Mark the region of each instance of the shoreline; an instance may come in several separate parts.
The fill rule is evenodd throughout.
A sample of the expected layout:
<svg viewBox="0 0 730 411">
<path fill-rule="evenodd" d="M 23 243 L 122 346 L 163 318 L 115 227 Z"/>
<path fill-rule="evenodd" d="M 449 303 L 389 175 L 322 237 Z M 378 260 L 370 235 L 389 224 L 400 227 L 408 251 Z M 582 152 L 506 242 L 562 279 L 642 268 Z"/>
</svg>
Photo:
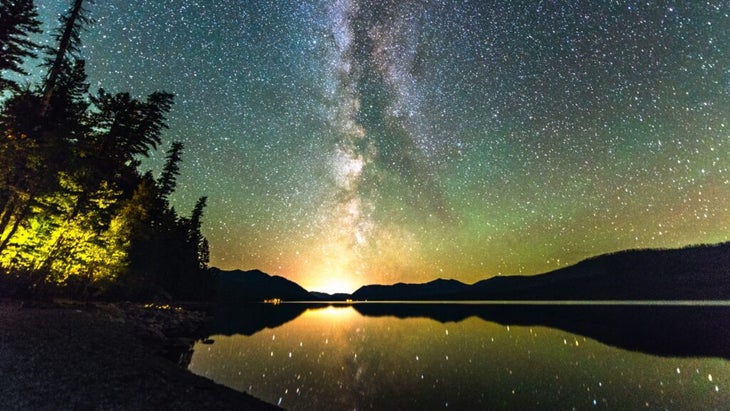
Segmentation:
<svg viewBox="0 0 730 411">
<path fill-rule="evenodd" d="M 66 301 L 43 303 L 2 299 L 0 303 L 0 373 L 3 377 L 0 392 L 4 409 L 17 410 L 93 409 L 115 410 L 204 409 L 255 410 L 276 410 L 280 408 L 197 375 L 175 363 L 188 361 L 195 335 L 207 320 L 204 313 L 164 305 L 160 308 L 131 303 L 89 303 Z"/>
</svg>

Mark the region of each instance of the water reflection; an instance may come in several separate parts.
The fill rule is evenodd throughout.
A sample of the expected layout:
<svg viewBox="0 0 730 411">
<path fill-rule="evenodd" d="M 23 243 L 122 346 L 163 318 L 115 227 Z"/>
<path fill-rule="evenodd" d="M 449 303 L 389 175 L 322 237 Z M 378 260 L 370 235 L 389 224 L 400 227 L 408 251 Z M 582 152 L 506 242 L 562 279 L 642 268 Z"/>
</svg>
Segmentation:
<svg viewBox="0 0 730 411">
<path fill-rule="evenodd" d="M 579 305 L 537 304 L 517 305 L 442 303 L 361 303 L 351 306 L 361 314 L 369 317 L 428 318 L 441 322 L 457 322 L 472 317 L 505 325 L 540 325 L 564 330 L 594 339 L 613 346 L 657 355 L 691 357 L 722 357 L 730 359 L 730 306 L 626 305 Z M 348 312 L 347 307 L 324 304 L 242 304 L 219 306 L 215 316 L 212 333 L 227 335 L 239 334 L 252 335 L 266 328 L 275 328 L 295 319 L 307 310 L 326 309 L 326 313 Z"/>
<path fill-rule="evenodd" d="M 540 325 L 565 330 L 625 349 L 635 350 L 657 355 L 672 356 L 713 356 L 730 358 L 730 306 L 689 306 L 655 305 L 628 306 L 622 305 L 543 305 L 539 304 L 529 305 L 411 304 L 360 304 L 355 306 L 358 311 L 367 316 L 395 316 L 400 318 L 419 317 L 431 318 L 441 322 L 456 321 L 475 316 L 487 321 L 508 325 Z"/>
<path fill-rule="evenodd" d="M 595 341 L 600 339 L 618 346 L 647 351 L 654 350 L 664 355 L 727 356 L 728 329 L 728 309 L 707 307 L 702 310 L 664 310 L 671 307 L 622 307 L 532 307 L 399 305 L 368 304 L 341 307 L 285 305 L 242 307 L 225 311 L 229 316 L 219 322 L 214 345 L 196 345 L 190 369 L 222 383 L 291 409 L 385 409 L 584 408 L 596 406 L 624 409 L 644 408 L 703 409 L 720 408 L 730 400 L 726 387 L 730 374 L 730 363 L 727 359 L 661 357 L 617 349 Z M 698 350 L 687 349 L 693 339 L 669 333 L 691 327 L 681 318 L 690 319 L 694 331 L 721 326 L 722 330 L 705 329 L 696 339 Z M 651 330 L 637 333 L 635 326 L 651 324 L 655 331 L 665 326 L 674 327 L 660 333 L 657 343 L 649 344 Z M 667 336 L 686 342 L 677 347 Z"/>
<path fill-rule="evenodd" d="M 293 320 L 308 309 L 325 308 L 329 304 L 266 304 L 262 303 L 258 304 L 224 304 L 217 306 L 214 315 L 214 321 L 212 325 L 212 333 L 217 334 L 231 335 L 235 334 L 252 335 L 266 328 L 274 328 Z"/>
</svg>

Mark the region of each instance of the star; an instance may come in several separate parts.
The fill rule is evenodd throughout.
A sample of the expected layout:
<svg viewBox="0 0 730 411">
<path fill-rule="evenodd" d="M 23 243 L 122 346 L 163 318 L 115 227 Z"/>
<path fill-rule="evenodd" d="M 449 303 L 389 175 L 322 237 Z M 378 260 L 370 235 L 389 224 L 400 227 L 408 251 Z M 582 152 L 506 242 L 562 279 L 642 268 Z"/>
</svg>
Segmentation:
<svg viewBox="0 0 730 411">
<path fill-rule="evenodd" d="M 203 232 L 211 243 L 211 264 L 225 269 L 256 268 L 290 278 L 310 289 L 333 282 L 352 288 L 368 283 L 421 282 L 440 276 L 471 282 L 496 275 L 540 273 L 602 253 L 632 248 L 671 247 L 730 240 L 730 165 L 728 132 L 730 55 L 724 41 L 730 24 L 729 10 L 722 2 L 680 3 L 477 1 L 462 2 L 374 0 L 306 1 L 287 3 L 225 1 L 211 2 L 174 0 L 162 2 L 109 0 L 88 6 L 96 23 L 84 34 L 82 56 L 86 59 L 91 86 L 143 96 L 159 89 L 177 94 L 166 138 L 183 141 L 186 148 L 173 204 L 180 210 L 190 209 L 201 192 L 209 197 Z M 41 2 L 39 12 L 47 30 L 55 26 L 63 2 Z M 159 173 L 165 157 L 160 151 L 141 165 Z M 30 64 L 37 76 L 43 71 Z"/>
</svg>

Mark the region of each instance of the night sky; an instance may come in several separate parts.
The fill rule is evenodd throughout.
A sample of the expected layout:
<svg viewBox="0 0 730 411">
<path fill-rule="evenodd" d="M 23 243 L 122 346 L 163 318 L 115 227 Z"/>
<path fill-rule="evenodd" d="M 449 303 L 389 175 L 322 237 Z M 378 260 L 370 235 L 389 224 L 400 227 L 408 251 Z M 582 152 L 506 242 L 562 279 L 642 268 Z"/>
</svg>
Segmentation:
<svg viewBox="0 0 730 411">
<path fill-rule="evenodd" d="M 199 196 L 209 196 L 203 230 L 211 245 L 211 265 L 226 269 L 258 269 L 292 279 L 308 289 L 349 292 L 366 283 L 423 282 L 439 277 L 471 282 L 496 275 L 541 273 L 602 253 L 634 248 L 673 247 L 730 240 L 730 1 L 443 1 L 313 0 L 291 1 L 99 0 L 87 6 L 96 22 L 82 37 L 92 90 L 127 91 L 140 97 L 162 88 L 177 95 L 165 141 L 180 140 L 186 147 L 174 205 L 187 214 Z M 59 0 L 38 0 L 39 11 L 49 30 L 69 2 Z M 143 164 L 158 171 L 165 156 L 161 150 Z"/>
</svg>

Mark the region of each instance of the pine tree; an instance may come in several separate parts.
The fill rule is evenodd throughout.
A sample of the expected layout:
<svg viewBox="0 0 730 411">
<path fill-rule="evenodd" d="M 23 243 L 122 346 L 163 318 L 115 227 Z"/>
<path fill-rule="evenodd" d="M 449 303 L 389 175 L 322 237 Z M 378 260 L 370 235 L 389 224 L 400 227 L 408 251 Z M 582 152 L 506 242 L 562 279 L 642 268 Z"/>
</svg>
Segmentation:
<svg viewBox="0 0 730 411">
<path fill-rule="evenodd" d="M 91 19 L 87 17 L 87 12 L 83 5 L 83 0 L 73 0 L 72 5 L 68 12 L 62 15 L 60 19 L 61 26 L 58 32 L 54 35 L 57 45 L 55 49 L 52 48 L 47 50 L 48 56 L 46 60 L 46 65 L 49 69 L 43 88 L 43 98 L 40 112 L 44 116 L 49 108 L 64 67 L 73 66 L 70 62 L 71 58 L 76 56 L 80 50 L 81 44 L 80 32 L 87 26 L 92 23 Z"/>
<path fill-rule="evenodd" d="M 39 130 L 42 137 L 51 138 L 50 144 L 56 144 L 65 150 L 72 144 L 85 137 L 91 131 L 88 125 L 87 110 L 89 108 L 88 95 L 89 84 L 87 82 L 86 65 L 84 60 L 78 59 L 71 62 L 64 62 L 56 83 L 55 91 L 45 112 L 41 113 L 43 127 Z"/>
<path fill-rule="evenodd" d="M 86 121 L 88 105 L 86 95 L 88 88 L 86 81 L 85 65 L 83 60 L 76 60 L 72 66 L 64 66 L 48 111 L 43 115 L 39 109 L 43 104 L 39 95 L 28 89 L 15 94 L 6 102 L 0 115 L 0 124 L 9 138 L 0 144 L 0 160 L 12 166 L 0 170 L 0 175 L 6 184 L 0 190 L 2 213 L 0 220 L 0 253 L 8 246 L 22 224 L 31 217 L 31 210 L 42 211 L 43 206 L 36 203 L 40 198 L 60 189 L 58 178 L 59 172 L 73 173 L 74 164 L 73 147 L 77 141 L 85 139 L 90 130 Z M 95 190 L 96 186 L 88 189 L 85 193 Z"/>
<path fill-rule="evenodd" d="M 175 190 L 183 148 L 182 142 L 174 142 L 167 152 L 165 166 L 159 180 L 154 179 L 151 172 L 141 175 L 138 169 L 140 156 L 146 156 L 160 144 L 174 96 L 165 92 L 154 92 L 144 100 L 133 99 L 129 93 L 109 94 L 102 89 L 90 96 L 84 61 L 79 58 L 81 32 L 90 22 L 82 0 L 72 0 L 70 8 L 61 18 L 61 26 L 55 35 L 56 48 L 46 48 L 48 73 L 42 85 L 22 89 L 0 77 L 0 93 L 13 89 L 0 108 L 0 269 L 22 275 L 37 289 L 59 285 L 85 293 L 96 287 L 120 287 L 118 296 L 137 298 L 166 294 L 194 298 L 209 297 L 213 289 L 212 278 L 207 270 L 209 255 L 208 243 L 200 231 L 207 197 L 198 200 L 189 218 L 179 216 L 167 199 Z M 39 48 L 27 36 L 40 32 L 32 0 L 0 0 L 0 70 L 23 74 L 21 66 L 23 58 L 34 57 Z"/>
<path fill-rule="evenodd" d="M 39 46 L 29 39 L 29 35 L 41 33 L 40 22 L 32 0 L 0 0 L 0 73 L 7 71 L 22 75 L 28 75 L 21 66 L 24 59 L 36 57 L 35 51 Z M 9 89 L 17 90 L 17 83 L 0 76 L 0 92 Z"/>
<path fill-rule="evenodd" d="M 160 193 L 163 197 L 167 197 L 174 192 L 176 184 L 176 178 L 179 174 L 179 163 L 182 158 L 183 143 L 179 142 L 173 142 L 171 147 L 166 156 L 166 162 L 159 180 L 158 185 Z"/>
<path fill-rule="evenodd" d="M 199 198 L 195 205 L 190 218 L 190 225 L 188 233 L 188 244 L 190 244 L 192 251 L 196 258 L 197 266 L 196 268 L 202 270 L 207 268 L 209 257 L 208 243 L 201 231 L 203 212 L 204 208 L 206 207 L 207 197 L 204 196 Z"/>
<path fill-rule="evenodd" d="M 91 119 L 97 132 L 96 137 L 98 149 L 117 163 L 124 163 L 130 161 L 136 156 L 140 155 L 147 156 L 150 150 L 155 149 L 160 144 L 162 131 L 168 128 L 165 117 L 172 107 L 174 97 L 171 93 L 161 92 L 155 92 L 149 95 L 146 101 L 142 102 L 131 98 L 128 93 L 120 93 L 112 95 L 100 89 L 97 95 L 90 98 L 96 110 Z"/>
</svg>

